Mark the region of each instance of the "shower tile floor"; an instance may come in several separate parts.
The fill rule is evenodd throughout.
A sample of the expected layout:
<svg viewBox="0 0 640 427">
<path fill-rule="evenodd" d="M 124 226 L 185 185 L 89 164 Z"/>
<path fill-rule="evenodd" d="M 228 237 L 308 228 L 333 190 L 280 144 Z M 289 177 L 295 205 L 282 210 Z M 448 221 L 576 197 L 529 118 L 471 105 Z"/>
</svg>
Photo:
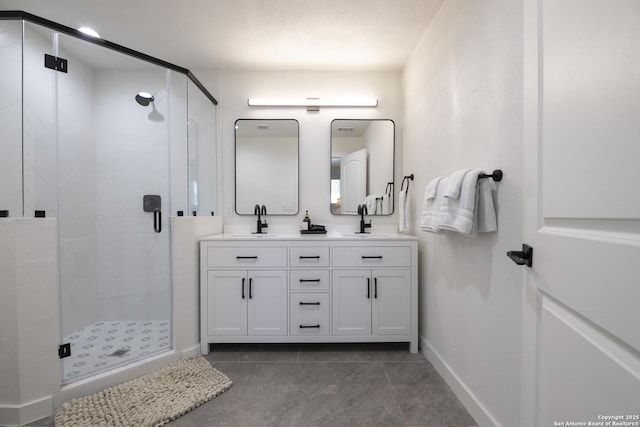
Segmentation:
<svg viewBox="0 0 640 427">
<path fill-rule="evenodd" d="M 82 328 L 65 337 L 64 342 L 71 344 L 71 356 L 63 359 L 63 383 L 69 383 L 129 362 L 133 360 L 166 350 L 171 348 L 171 333 L 170 322 L 166 320 L 152 321 L 114 321 L 99 321 Z"/>
</svg>

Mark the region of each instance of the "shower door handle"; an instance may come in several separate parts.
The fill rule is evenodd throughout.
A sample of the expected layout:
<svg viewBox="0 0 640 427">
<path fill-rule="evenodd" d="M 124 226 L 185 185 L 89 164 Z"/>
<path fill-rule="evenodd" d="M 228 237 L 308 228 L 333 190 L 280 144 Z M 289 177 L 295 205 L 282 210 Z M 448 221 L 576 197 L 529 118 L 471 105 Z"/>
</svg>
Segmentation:
<svg viewBox="0 0 640 427">
<path fill-rule="evenodd" d="M 155 209 L 153 213 L 154 215 L 154 231 L 159 234 L 162 230 L 162 219 L 161 210 L 159 209 Z"/>
</svg>

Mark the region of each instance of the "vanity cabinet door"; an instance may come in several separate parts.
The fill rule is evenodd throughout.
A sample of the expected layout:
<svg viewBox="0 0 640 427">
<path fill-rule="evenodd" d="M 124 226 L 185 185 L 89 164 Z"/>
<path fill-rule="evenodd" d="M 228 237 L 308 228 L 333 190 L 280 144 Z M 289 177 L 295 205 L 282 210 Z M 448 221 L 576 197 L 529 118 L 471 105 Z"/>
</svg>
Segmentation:
<svg viewBox="0 0 640 427">
<path fill-rule="evenodd" d="M 247 271 L 219 270 L 208 270 L 207 277 L 206 313 L 201 314 L 206 315 L 207 335 L 229 335 L 234 336 L 247 335 Z"/>
<path fill-rule="evenodd" d="M 333 270 L 332 304 L 333 316 L 333 325 L 332 329 L 333 335 L 371 335 L 371 270 Z"/>
<path fill-rule="evenodd" d="M 372 333 L 375 335 L 402 335 L 411 333 L 411 274 L 410 270 L 402 270 L 380 269 L 378 270 L 372 270 Z"/>
<path fill-rule="evenodd" d="M 288 311 L 287 296 L 287 270 L 248 270 L 247 290 L 248 308 L 248 335 L 255 336 L 274 336 L 287 335 L 287 315 Z"/>
<path fill-rule="evenodd" d="M 333 335 L 407 335 L 411 333 L 411 272 L 407 269 L 378 269 L 374 270 L 333 270 Z"/>
</svg>

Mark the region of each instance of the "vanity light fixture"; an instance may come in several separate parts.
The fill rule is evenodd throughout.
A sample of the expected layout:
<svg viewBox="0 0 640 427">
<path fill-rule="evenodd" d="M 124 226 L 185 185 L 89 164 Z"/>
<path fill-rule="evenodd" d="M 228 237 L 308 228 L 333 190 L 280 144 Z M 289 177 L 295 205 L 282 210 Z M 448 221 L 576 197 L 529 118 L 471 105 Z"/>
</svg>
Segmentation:
<svg viewBox="0 0 640 427">
<path fill-rule="evenodd" d="M 373 98 L 292 98 L 248 98 L 248 105 L 254 107 L 306 107 L 308 111 L 319 111 L 319 107 L 377 107 L 378 100 Z"/>
<path fill-rule="evenodd" d="M 87 27 L 82 27 L 78 28 L 78 31 L 89 36 L 96 38 L 100 38 L 100 35 L 96 31 L 91 28 Z"/>
</svg>

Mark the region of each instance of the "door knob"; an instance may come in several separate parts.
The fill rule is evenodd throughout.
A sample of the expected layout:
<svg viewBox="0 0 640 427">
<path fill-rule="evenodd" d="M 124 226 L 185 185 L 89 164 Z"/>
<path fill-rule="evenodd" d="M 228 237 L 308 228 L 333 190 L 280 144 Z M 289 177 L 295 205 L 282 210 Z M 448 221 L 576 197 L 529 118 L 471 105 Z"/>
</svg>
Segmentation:
<svg viewBox="0 0 640 427">
<path fill-rule="evenodd" d="M 507 252 L 507 256 L 518 265 L 525 265 L 528 267 L 532 267 L 533 248 L 526 244 L 522 244 L 522 251 L 511 251 Z"/>
</svg>

